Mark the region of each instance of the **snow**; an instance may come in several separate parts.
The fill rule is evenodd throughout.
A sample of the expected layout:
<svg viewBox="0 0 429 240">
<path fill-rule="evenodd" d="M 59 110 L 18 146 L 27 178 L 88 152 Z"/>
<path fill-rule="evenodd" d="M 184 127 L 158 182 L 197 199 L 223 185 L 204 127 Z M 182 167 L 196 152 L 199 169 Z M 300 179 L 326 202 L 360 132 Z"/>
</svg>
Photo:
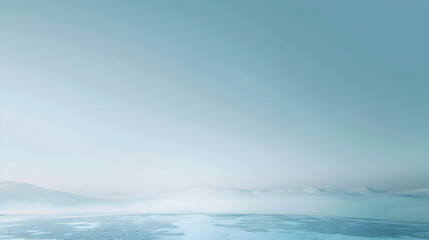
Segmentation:
<svg viewBox="0 0 429 240">
<path fill-rule="evenodd" d="M 429 189 L 415 189 L 413 190 L 409 190 L 405 191 L 397 192 L 398 195 L 411 197 L 428 198 L 429 198 Z"/>
<path fill-rule="evenodd" d="M 31 184 L 8 182 L 0 182 L 0 212 L 7 214 L 26 214 L 30 213 L 49 214 L 70 212 L 75 213 L 125 213 L 204 213 L 217 214 L 221 213 L 254 214 L 291 214 L 320 215 L 346 217 L 379 218 L 396 220 L 429 222 L 429 191 L 424 189 L 396 192 L 381 191 L 366 187 L 347 189 L 332 189 L 314 188 L 267 190 L 266 191 L 215 187 L 217 188 L 200 188 L 174 192 L 169 192 L 142 198 L 119 199 L 115 201 L 98 199 L 97 201 L 77 195 L 41 188 Z"/>
</svg>

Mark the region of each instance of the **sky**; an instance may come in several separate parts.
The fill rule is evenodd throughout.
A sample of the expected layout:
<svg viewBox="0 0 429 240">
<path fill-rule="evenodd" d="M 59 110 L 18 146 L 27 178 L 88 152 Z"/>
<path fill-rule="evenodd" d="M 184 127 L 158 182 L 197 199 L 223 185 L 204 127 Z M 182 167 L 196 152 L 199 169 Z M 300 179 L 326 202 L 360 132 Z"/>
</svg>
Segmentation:
<svg viewBox="0 0 429 240">
<path fill-rule="evenodd" d="M 404 0 L 354 1 L 348 0 L 222 1 L 115 1 L 109 0 L 77 1 L 23 1 L 2 0 L 0 8 L 0 180 L 22 181 L 57 189 L 80 193 L 90 192 L 113 193 L 171 191 L 199 187 L 221 187 L 263 189 L 317 187 L 330 188 L 346 188 L 367 186 L 388 190 L 429 188 L 429 41 L 428 16 L 429 0 Z"/>
</svg>

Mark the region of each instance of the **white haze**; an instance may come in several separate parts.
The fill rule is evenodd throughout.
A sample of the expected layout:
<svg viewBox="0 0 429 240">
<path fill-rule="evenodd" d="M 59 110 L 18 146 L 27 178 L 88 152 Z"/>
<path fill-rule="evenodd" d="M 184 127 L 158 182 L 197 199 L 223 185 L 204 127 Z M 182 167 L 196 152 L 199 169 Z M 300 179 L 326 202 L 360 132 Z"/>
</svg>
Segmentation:
<svg viewBox="0 0 429 240">
<path fill-rule="evenodd" d="M 199 188 L 176 192 L 170 192 L 151 196 L 121 199 L 97 198 L 91 198 L 45 189 L 29 184 L 8 182 L 8 184 L 0 184 L 0 211 L 5 214 L 45 214 L 68 213 L 227 213 L 250 214 L 295 214 L 371 218 L 411 221 L 418 221 L 429 222 L 429 190 L 425 189 L 397 192 L 386 192 L 365 188 L 339 190 L 311 188 L 303 189 L 286 189 L 271 191 L 259 191 L 224 188 Z"/>
</svg>

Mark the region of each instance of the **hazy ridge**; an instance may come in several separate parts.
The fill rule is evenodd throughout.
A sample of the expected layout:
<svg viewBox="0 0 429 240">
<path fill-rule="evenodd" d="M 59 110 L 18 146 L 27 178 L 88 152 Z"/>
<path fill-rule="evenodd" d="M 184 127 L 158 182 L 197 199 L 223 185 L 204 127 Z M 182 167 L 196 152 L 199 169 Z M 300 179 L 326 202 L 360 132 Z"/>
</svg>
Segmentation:
<svg viewBox="0 0 429 240">
<path fill-rule="evenodd" d="M 141 197 L 131 197 L 114 199 L 110 198 L 94 198 L 48 189 L 25 183 L 2 181 L 0 185 L 0 213 L 54 213 L 77 212 L 96 212 L 100 213 L 109 212 L 162 213 L 245 213 L 268 214 L 294 214 L 323 215 L 347 217 L 357 217 L 380 218 L 399 220 L 429 221 L 429 189 L 419 189 L 403 191 L 383 191 L 365 187 L 361 188 L 341 189 L 308 188 L 298 189 L 256 190 L 215 187 L 211 188 L 198 188 L 174 192 L 167 192 L 151 196 Z"/>
</svg>

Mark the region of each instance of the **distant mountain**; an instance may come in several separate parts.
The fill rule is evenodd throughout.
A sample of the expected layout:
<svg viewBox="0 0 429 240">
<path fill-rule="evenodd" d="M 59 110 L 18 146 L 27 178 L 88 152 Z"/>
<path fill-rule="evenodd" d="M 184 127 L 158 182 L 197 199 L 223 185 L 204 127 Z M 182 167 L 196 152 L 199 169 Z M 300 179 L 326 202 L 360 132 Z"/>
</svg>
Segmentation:
<svg viewBox="0 0 429 240">
<path fill-rule="evenodd" d="M 36 214 L 82 212 L 104 213 L 109 212 L 162 213 L 209 213 L 270 214 L 298 214 L 354 217 L 377 218 L 418 221 L 429 221 L 429 189 L 420 189 L 404 191 L 381 191 L 367 187 L 346 189 L 303 188 L 299 189 L 257 190 L 216 187 L 197 188 L 180 191 L 168 192 L 152 195 L 129 195 L 116 198 L 108 197 L 95 199 L 78 195 L 44 188 L 27 183 L 0 181 L 0 213 L 32 213 Z"/>
<path fill-rule="evenodd" d="M 356 188 L 344 189 L 328 189 L 318 188 L 310 187 L 312 188 L 294 189 L 284 189 L 276 190 L 276 192 L 280 192 L 289 194 L 314 195 L 331 196 L 335 197 L 344 196 L 351 196 L 349 197 L 356 196 L 368 197 L 371 196 L 380 196 L 385 194 L 389 194 L 389 192 L 374 189 L 367 187 Z"/>
<path fill-rule="evenodd" d="M 0 181 L 0 206 L 4 206 L 20 204 L 41 204 L 48 205 L 65 207 L 70 206 L 75 206 L 89 204 L 94 203 L 94 200 L 82 196 L 59 191 L 47 189 L 30 184 L 26 183 L 9 181 Z"/>
<path fill-rule="evenodd" d="M 415 190 L 411 190 L 396 192 L 396 195 L 411 197 L 424 198 L 429 198 L 429 189 L 413 189 Z"/>
<path fill-rule="evenodd" d="M 230 188 L 216 187 L 200 187 L 202 188 L 198 188 L 190 189 L 178 192 L 171 192 L 165 193 L 162 195 L 169 196 L 174 196 L 199 197 L 236 197 L 251 196 L 258 191 L 256 191 L 244 189 Z"/>
<path fill-rule="evenodd" d="M 100 203 L 107 204 L 134 201 L 143 201 L 168 198 L 232 198 L 265 196 L 269 195 L 284 196 L 327 196 L 335 198 L 338 197 L 366 197 L 389 196 L 420 198 L 429 198 L 429 189 L 418 189 L 412 190 L 391 192 L 378 190 L 368 187 L 344 189 L 304 188 L 300 189 L 260 190 L 239 189 L 235 188 L 212 187 L 197 188 L 174 192 L 166 192 L 161 194 L 143 197 L 133 197 L 112 199 L 111 197 L 105 199 L 101 198 L 95 199 L 79 195 L 48 189 L 27 183 L 8 181 L 0 181 L 0 207 L 8 204 L 25 203 L 34 203 L 58 206 L 77 206 Z"/>
</svg>

